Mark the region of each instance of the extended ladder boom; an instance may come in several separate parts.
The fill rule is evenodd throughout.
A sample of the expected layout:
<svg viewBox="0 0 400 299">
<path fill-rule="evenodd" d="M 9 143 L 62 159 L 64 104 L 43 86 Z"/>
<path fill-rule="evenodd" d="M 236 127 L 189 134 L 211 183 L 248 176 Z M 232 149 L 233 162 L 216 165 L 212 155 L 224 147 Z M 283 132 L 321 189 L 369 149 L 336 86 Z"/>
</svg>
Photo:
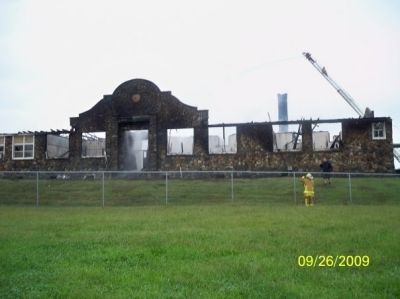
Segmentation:
<svg viewBox="0 0 400 299">
<path fill-rule="evenodd" d="M 400 154 L 398 150 L 394 148 L 393 151 L 395 160 L 396 159 L 400 164 Z"/>
<path fill-rule="evenodd" d="M 303 52 L 303 54 L 306 58 L 321 74 L 335 89 L 344 99 L 356 112 L 360 117 L 374 117 L 374 114 L 372 110 L 371 110 L 367 107 L 364 114 L 353 98 L 336 83 L 328 74 L 325 68 L 326 67 L 321 67 L 311 56 L 311 54 L 307 52 Z M 394 157 L 396 160 L 400 162 L 400 154 L 398 150 L 394 149 L 393 148 Z"/>
<path fill-rule="evenodd" d="M 303 54 L 306 58 L 322 75 L 335 89 L 344 99 L 356 112 L 360 117 L 369 117 L 372 115 L 368 112 L 370 111 L 367 107 L 365 115 L 363 112 L 352 97 L 345 91 L 328 75 L 326 70 L 325 68 L 320 66 L 311 56 L 311 54 L 307 52 L 303 52 Z"/>
</svg>

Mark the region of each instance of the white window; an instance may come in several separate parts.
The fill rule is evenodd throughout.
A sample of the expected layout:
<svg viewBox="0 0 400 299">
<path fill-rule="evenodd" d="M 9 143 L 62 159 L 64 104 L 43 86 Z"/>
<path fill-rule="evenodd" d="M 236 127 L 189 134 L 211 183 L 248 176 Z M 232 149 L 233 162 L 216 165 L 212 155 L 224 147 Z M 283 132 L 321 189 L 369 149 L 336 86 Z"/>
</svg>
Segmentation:
<svg viewBox="0 0 400 299">
<path fill-rule="evenodd" d="M 193 155 L 194 133 L 194 128 L 187 128 L 185 129 L 167 129 L 168 136 L 167 145 L 167 155 Z"/>
<path fill-rule="evenodd" d="M 34 136 L 32 135 L 15 135 L 17 136 L 13 136 L 13 145 L 12 149 L 13 159 L 33 159 L 34 157 Z"/>
<path fill-rule="evenodd" d="M 4 158 L 5 152 L 5 136 L 0 136 L 0 160 Z"/>
<path fill-rule="evenodd" d="M 82 133 L 82 157 L 85 158 L 98 158 L 105 157 L 106 155 L 106 150 L 105 152 L 106 144 L 106 133 L 104 132 L 92 132 L 88 133 Z"/>
<path fill-rule="evenodd" d="M 377 123 L 372 123 L 372 139 L 377 140 L 379 140 L 386 139 L 386 135 L 385 122 L 375 122 Z"/>
</svg>

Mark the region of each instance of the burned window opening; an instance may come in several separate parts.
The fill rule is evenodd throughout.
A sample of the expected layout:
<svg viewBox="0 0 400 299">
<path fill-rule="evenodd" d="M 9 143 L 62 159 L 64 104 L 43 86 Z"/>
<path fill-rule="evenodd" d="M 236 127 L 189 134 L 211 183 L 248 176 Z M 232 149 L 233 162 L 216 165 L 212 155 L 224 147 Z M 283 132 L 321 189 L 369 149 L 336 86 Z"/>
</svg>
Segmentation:
<svg viewBox="0 0 400 299">
<path fill-rule="evenodd" d="M 46 158 L 49 159 L 65 159 L 69 158 L 69 134 L 48 134 L 46 138 Z"/>
<path fill-rule="evenodd" d="M 179 129 L 167 129 L 168 138 L 167 139 L 167 155 L 193 155 L 194 135 L 194 128 L 181 128 Z"/>
<path fill-rule="evenodd" d="M 313 131 L 312 135 L 313 149 L 315 151 L 325 151 L 338 150 L 341 146 L 343 144 L 342 139 L 342 123 L 313 123 L 312 126 Z"/>
<path fill-rule="evenodd" d="M 274 152 L 293 152 L 302 150 L 302 127 L 301 123 L 296 125 L 289 125 L 285 126 L 277 125 L 273 125 L 273 148 Z M 281 131 L 283 127 L 285 130 Z"/>
<path fill-rule="evenodd" d="M 223 126 L 221 127 L 209 127 L 209 154 L 237 154 L 237 130 L 236 126 Z"/>
<path fill-rule="evenodd" d="M 86 132 L 82 133 L 82 157 L 85 158 L 101 158 L 106 156 L 105 146 L 106 142 L 106 133 L 104 132 Z"/>
</svg>

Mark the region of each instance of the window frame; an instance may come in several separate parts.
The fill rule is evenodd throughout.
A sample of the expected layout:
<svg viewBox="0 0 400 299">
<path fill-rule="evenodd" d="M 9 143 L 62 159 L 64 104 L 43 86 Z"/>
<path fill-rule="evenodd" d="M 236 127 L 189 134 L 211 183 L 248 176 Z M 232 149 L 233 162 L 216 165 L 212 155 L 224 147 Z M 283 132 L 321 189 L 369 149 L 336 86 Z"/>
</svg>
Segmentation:
<svg viewBox="0 0 400 299">
<path fill-rule="evenodd" d="M 12 146 L 12 159 L 15 160 L 33 160 L 35 156 L 35 135 L 27 134 L 23 135 L 13 135 Z M 17 157 L 15 156 L 16 150 L 15 152 L 15 146 L 22 146 L 22 157 Z M 32 156 L 26 157 L 26 147 L 27 145 L 31 145 L 32 147 Z M 23 137 L 23 142 L 21 143 L 15 143 L 15 138 L 16 136 L 21 137 Z M 32 142 L 26 142 L 26 138 L 27 136 L 31 136 L 32 138 Z M 18 152 L 20 152 L 21 151 L 16 151 Z"/>
<path fill-rule="evenodd" d="M 372 130 L 372 140 L 386 140 L 386 126 L 384 121 L 380 122 L 374 122 L 371 124 Z M 382 129 L 376 129 L 375 126 L 377 124 L 383 124 L 383 125 Z M 375 136 L 375 132 L 380 132 L 378 131 L 382 131 L 382 136 Z"/>
</svg>

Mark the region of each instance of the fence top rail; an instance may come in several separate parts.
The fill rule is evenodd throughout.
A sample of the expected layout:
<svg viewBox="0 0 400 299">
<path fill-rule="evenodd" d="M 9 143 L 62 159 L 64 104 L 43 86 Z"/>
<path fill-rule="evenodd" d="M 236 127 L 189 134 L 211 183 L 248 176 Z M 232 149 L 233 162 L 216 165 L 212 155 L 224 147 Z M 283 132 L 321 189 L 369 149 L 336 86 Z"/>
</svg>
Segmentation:
<svg viewBox="0 0 400 299">
<path fill-rule="evenodd" d="M 107 174 L 129 174 L 152 175 L 183 174 L 235 174 L 276 175 L 302 175 L 309 172 L 307 171 L 253 171 L 249 170 L 247 171 L 235 170 L 221 170 L 211 171 L 209 170 L 205 171 L 201 170 L 163 171 L 108 171 L 110 170 L 100 171 L 96 170 L 96 171 L 87 170 L 77 171 L 42 171 L 44 170 L 36 171 L 0 171 L 0 175 L 5 174 L 29 174 L 33 175 L 40 174 L 100 174 L 98 175 Z M 330 172 L 328 173 L 334 176 L 377 176 L 396 177 L 400 177 L 400 174 L 394 173 L 351 172 Z M 310 171 L 309 173 L 317 176 L 326 173 L 320 172 Z"/>
</svg>

